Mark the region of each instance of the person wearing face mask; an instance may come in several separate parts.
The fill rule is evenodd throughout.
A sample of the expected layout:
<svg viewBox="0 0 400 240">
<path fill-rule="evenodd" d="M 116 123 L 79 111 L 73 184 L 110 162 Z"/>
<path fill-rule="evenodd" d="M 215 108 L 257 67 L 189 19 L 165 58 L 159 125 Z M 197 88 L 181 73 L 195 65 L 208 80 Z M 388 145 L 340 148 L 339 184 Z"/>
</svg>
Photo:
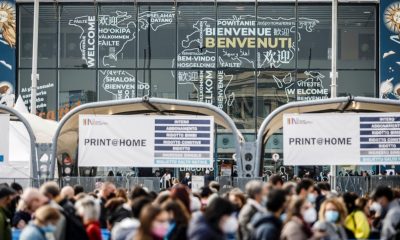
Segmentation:
<svg viewBox="0 0 400 240">
<path fill-rule="evenodd" d="M 319 219 L 313 226 L 313 230 L 322 233 L 326 233 L 326 236 L 321 239 L 325 240 L 347 240 L 348 238 L 344 226 L 344 222 L 347 215 L 347 211 L 345 206 L 343 202 L 338 198 L 333 197 L 326 200 L 321 206 L 319 213 Z"/>
<path fill-rule="evenodd" d="M 191 177 L 189 172 L 186 172 L 185 176 L 181 181 L 181 183 L 185 185 L 190 188 L 191 188 Z"/>
<path fill-rule="evenodd" d="M 206 209 L 204 215 L 198 214 L 199 215 L 194 215 L 189 225 L 188 234 L 188 239 L 193 240 L 227 240 L 229 235 L 230 237 L 234 236 L 238 229 L 238 221 L 234 214 L 235 209 L 232 203 L 228 200 L 220 197 L 215 197 L 210 203 Z"/>
<path fill-rule="evenodd" d="M 169 215 L 170 227 L 164 239 L 167 240 L 186 240 L 187 238 L 186 233 L 188 228 L 190 217 L 190 215 L 186 208 L 180 200 L 176 199 L 169 199 L 161 205 L 162 209 L 167 211 Z"/>
<path fill-rule="evenodd" d="M 266 205 L 267 213 L 257 213 L 254 217 L 251 222 L 253 229 L 251 238 L 252 240 L 275 239 L 279 239 L 280 234 L 282 227 L 282 222 L 280 219 L 281 214 L 285 208 L 286 202 L 286 192 L 283 190 L 277 189 L 273 189 L 269 191 L 267 196 L 268 198 Z"/>
<path fill-rule="evenodd" d="M 26 227 L 22 231 L 20 236 L 20 240 L 42 240 L 53 239 L 53 234 L 56 228 L 55 226 L 60 218 L 60 212 L 56 209 L 48 205 L 39 208 L 35 213 L 35 219 Z"/>
<path fill-rule="evenodd" d="M 317 213 L 314 207 L 306 200 L 298 197 L 294 197 L 291 201 L 289 205 L 287 216 L 286 223 L 282 231 L 280 239 L 283 240 L 301 240 L 316 239 L 320 239 L 326 235 L 320 232 L 314 233 L 311 228 L 312 223 L 314 223 L 317 219 Z"/>
<path fill-rule="evenodd" d="M 348 213 L 349 213 L 345 220 L 345 226 L 347 233 L 348 237 L 352 239 L 368 239 L 370 232 L 370 227 L 367 218 L 365 214 L 361 209 L 357 207 L 356 202 L 358 195 L 355 193 L 347 192 L 343 194 L 342 198 L 345 203 Z"/>
<path fill-rule="evenodd" d="M 142 209 L 140 216 L 140 222 L 141 224 L 133 240 L 163 240 L 167 234 L 170 227 L 169 220 L 169 216 L 168 212 L 157 206 L 153 205 L 147 205 Z"/>
<path fill-rule="evenodd" d="M 394 197 L 394 194 L 392 189 L 386 186 L 378 186 L 375 190 L 372 195 L 372 199 L 374 200 L 374 204 L 377 211 L 380 212 L 380 219 L 382 219 L 381 235 L 380 238 L 381 240 L 392 239 L 400 239 L 400 200 Z"/>
</svg>

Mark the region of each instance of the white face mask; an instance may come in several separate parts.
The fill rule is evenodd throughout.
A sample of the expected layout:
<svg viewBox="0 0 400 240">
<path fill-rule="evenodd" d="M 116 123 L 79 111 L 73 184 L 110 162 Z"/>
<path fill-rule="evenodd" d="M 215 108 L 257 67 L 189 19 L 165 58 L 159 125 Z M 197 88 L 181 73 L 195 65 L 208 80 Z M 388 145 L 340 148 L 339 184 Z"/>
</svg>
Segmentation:
<svg viewBox="0 0 400 240">
<path fill-rule="evenodd" d="M 307 209 L 303 214 L 303 218 L 305 222 L 310 223 L 314 223 L 317 219 L 317 213 L 315 209 L 316 208 L 311 207 Z"/>
<path fill-rule="evenodd" d="M 378 214 L 381 214 L 382 210 L 382 206 L 377 202 L 373 202 L 370 207 L 370 211 L 374 211 Z"/>
<path fill-rule="evenodd" d="M 228 216 L 230 217 L 226 219 L 225 222 L 222 223 L 222 228 L 221 230 L 226 234 L 235 233 L 237 231 L 239 224 L 238 225 L 238 220 L 233 216 Z"/>
</svg>

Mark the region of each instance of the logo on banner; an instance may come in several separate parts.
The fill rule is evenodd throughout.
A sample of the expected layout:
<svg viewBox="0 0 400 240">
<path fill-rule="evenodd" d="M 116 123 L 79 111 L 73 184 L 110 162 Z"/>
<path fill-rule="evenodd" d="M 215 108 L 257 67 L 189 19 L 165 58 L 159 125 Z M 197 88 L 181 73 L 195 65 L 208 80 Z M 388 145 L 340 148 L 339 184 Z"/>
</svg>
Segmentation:
<svg viewBox="0 0 400 240">
<path fill-rule="evenodd" d="M 287 118 L 287 124 L 290 125 L 301 125 L 312 124 L 312 122 L 310 121 L 300 119 L 298 118 L 291 117 Z"/>
<path fill-rule="evenodd" d="M 83 121 L 83 125 L 86 126 L 91 126 L 91 125 L 95 126 L 104 125 L 108 125 L 108 123 L 103 121 L 87 118 L 84 118 Z"/>
</svg>

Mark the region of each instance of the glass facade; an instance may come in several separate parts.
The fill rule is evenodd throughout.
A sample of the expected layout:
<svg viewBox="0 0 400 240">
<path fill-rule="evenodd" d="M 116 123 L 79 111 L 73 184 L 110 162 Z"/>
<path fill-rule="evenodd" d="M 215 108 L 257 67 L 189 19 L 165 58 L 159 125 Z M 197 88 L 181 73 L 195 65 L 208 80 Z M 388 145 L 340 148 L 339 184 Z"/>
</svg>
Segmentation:
<svg viewBox="0 0 400 240">
<path fill-rule="evenodd" d="M 71 109 L 81 104 L 90 102 L 148 96 L 175 99 L 182 99 L 213 104 L 228 113 L 248 140 L 254 140 L 257 129 L 270 112 L 287 102 L 328 98 L 330 94 L 331 32 L 331 5 L 327 3 L 314 3 L 260 2 L 167 1 L 148 1 L 131 3 L 74 3 L 40 4 L 38 71 L 40 75 L 38 95 L 38 112 L 44 118 L 59 120 Z M 341 3 L 338 9 L 338 96 L 348 95 L 377 97 L 377 62 L 376 58 L 377 16 L 378 5 Z M 18 94 L 22 96 L 28 108 L 30 99 L 30 75 L 32 43 L 33 4 L 18 4 L 19 37 L 18 42 Z M 217 141 L 220 157 L 230 159 L 234 150 L 229 144 L 230 134 L 220 130 Z M 277 133 L 264 157 L 268 161 L 275 152 L 282 153 L 281 134 Z"/>
</svg>

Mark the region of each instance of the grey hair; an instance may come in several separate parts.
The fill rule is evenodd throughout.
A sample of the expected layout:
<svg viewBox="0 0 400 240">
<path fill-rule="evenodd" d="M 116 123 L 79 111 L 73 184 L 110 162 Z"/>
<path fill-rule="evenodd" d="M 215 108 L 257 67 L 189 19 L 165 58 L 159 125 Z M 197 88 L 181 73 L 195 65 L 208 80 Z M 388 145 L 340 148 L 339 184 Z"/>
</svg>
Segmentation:
<svg viewBox="0 0 400 240">
<path fill-rule="evenodd" d="M 263 182 L 255 180 L 252 180 L 248 182 L 245 187 L 246 193 L 250 199 L 251 198 L 254 199 L 256 195 L 261 194 L 263 189 Z"/>
<path fill-rule="evenodd" d="M 76 202 L 75 205 L 78 215 L 83 216 L 81 217 L 85 220 L 98 220 L 100 216 L 100 202 L 91 196 L 86 196 Z"/>
</svg>

